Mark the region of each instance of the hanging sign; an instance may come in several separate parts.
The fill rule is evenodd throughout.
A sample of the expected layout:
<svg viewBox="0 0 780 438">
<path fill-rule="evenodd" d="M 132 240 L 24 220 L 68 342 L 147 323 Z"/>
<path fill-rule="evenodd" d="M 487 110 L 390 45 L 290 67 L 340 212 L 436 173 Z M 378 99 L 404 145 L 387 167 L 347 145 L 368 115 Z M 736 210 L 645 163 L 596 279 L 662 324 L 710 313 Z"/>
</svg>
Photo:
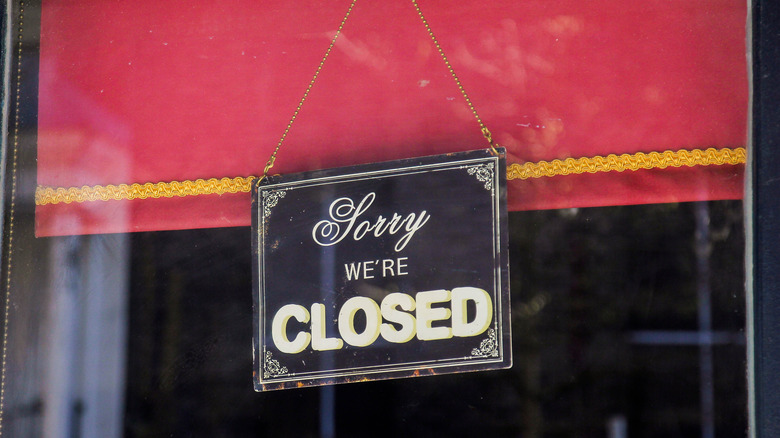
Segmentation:
<svg viewBox="0 0 780 438">
<path fill-rule="evenodd" d="M 485 150 L 265 178 L 253 191 L 254 317 L 254 357 L 255 387 L 257 391 L 381 379 L 505 368 L 511 366 L 510 317 L 506 215 L 506 175 L 504 159 Z"/>
</svg>

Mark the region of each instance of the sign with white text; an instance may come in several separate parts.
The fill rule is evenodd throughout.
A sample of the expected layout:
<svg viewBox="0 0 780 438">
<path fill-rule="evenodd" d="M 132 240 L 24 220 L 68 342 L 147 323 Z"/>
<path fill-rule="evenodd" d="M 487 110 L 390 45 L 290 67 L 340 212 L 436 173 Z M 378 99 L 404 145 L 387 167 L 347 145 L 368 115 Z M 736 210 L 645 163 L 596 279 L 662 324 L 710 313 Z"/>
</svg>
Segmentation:
<svg viewBox="0 0 780 438">
<path fill-rule="evenodd" d="M 253 190 L 254 316 L 255 387 L 257 391 L 360 381 L 504 368 L 511 367 L 511 351 L 506 214 L 505 160 L 486 151 L 469 152 L 272 177 L 268 177 Z"/>
</svg>

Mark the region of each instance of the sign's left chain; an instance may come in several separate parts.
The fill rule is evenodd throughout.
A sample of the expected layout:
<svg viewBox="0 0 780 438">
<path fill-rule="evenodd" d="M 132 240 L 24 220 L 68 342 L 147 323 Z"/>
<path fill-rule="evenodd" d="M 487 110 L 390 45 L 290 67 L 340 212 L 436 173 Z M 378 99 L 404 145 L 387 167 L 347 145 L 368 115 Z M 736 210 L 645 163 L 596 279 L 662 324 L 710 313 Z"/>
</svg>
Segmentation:
<svg viewBox="0 0 780 438">
<path fill-rule="evenodd" d="M 355 5 L 357 0 L 352 0 L 350 5 L 331 41 L 312 78 L 307 87 L 283 133 L 265 166 L 263 173 L 258 182 L 262 181 L 266 176 L 275 163 L 276 157 L 279 151 L 302 107 L 334 46 L 336 41 L 340 34 Z"/>
</svg>

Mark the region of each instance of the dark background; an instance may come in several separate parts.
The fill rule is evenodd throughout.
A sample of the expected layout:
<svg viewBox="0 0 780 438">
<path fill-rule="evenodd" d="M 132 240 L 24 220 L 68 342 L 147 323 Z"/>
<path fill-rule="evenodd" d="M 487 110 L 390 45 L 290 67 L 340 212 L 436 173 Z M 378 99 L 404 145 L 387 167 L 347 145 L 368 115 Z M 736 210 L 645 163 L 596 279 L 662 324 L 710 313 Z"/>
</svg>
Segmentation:
<svg viewBox="0 0 780 438">
<path fill-rule="evenodd" d="M 746 197 L 750 220 L 748 234 L 749 295 L 753 302 L 754 337 L 753 342 L 753 362 L 751 372 L 755 401 L 754 412 L 755 428 L 758 437 L 772 437 L 780 435 L 780 367 L 780 268 L 780 246 L 777 241 L 780 234 L 780 135 L 780 29 L 780 3 L 770 0 L 757 0 L 752 2 L 751 32 L 752 90 L 751 150 Z"/>
<path fill-rule="evenodd" d="M 709 280 L 713 331 L 732 335 L 713 347 L 714 424 L 717 437 L 744 436 L 747 424 L 745 383 L 743 230 L 741 202 L 712 202 L 704 204 L 676 204 L 510 213 L 510 249 L 514 367 L 506 370 L 256 393 L 252 384 L 249 228 L 136 234 L 133 238 L 130 335 L 125 426 L 128 436 L 461 436 L 606 437 L 607 421 L 616 416 L 626 418 L 630 437 L 687 437 L 700 435 L 700 347 L 667 339 L 658 345 L 640 342 L 637 332 L 696 332 L 699 322 L 698 286 Z M 697 244 L 697 209 L 709 219 L 704 240 L 706 269 L 698 265 Z"/>
</svg>

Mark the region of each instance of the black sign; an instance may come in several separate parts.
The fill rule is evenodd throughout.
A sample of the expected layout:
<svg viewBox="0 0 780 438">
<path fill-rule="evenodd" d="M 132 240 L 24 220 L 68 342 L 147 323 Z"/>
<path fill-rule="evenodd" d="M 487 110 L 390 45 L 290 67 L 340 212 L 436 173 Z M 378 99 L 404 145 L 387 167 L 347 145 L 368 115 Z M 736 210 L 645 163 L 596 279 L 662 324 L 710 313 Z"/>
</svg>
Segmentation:
<svg viewBox="0 0 780 438">
<path fill-rule="evenodd" d="M 484 150 L 266 178 L 253 191 L 253 240 L 255 280 L 254 321 L 255 386 L 257 391 L 327 384 L 511 367 L 506 208 L 506 175 L 504 159 Z"/>
</svg>

